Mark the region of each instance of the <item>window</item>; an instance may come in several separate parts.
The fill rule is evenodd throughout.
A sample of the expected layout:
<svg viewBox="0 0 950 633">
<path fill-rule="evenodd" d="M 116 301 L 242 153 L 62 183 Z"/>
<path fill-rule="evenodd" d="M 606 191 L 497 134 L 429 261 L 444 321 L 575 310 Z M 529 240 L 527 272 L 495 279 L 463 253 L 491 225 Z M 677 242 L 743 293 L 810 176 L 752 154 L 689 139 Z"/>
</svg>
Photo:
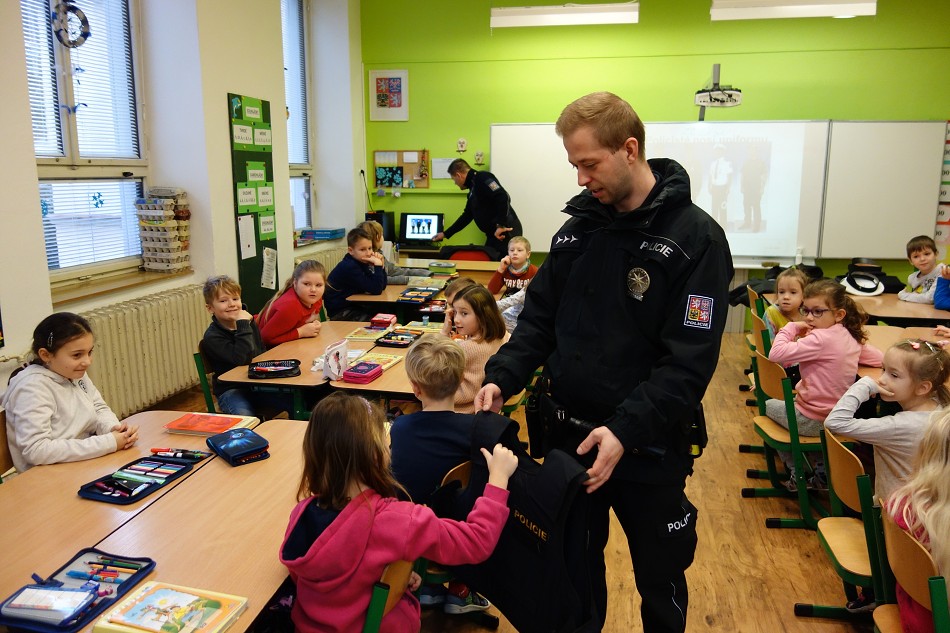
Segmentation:
<svg viewBox="0 0 950 633">
<path fill-rule="evenodd" d="M 143 193 L 146 166 L 140 142 L 130 0 L 74 0 L 65 17 L 54 13 L 65 5 L 57 0 L 20 0 L 22 15 L 34 144 L 40 178 L 39 188 L 48 266 L 55 280 L 75 278 L 103 271 L 134 268 L 141 264 L 141 249 L 134 203 Z M 87 28 L 91 35 L 81 45 L 67 45 Z"/>
<path fill-rule="evenodd" d="M 283 42 L 283 55 L 285 70 L 285 95 L 287 110 L 291 202 L 294 218 L 294 229 L 312 226 L 311 192 L 311 177 L 312 168 L 310 153 L 307 67 L 306 60 L 308 31 L 307 26 L 308 0 L 281 0 L 281 7 Z"/>
</svg>

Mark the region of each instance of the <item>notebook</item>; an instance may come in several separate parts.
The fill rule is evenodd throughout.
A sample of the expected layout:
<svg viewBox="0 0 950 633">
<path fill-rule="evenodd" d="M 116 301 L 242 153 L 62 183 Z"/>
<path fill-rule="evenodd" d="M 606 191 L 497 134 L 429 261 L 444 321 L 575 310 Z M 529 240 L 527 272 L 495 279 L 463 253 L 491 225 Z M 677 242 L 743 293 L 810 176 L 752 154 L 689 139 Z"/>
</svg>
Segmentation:
<svg viewBox="0 0 950 633">
<path fill-rule="evenodd" d="M 232 428 L 251 428 L 259 422 L 258 418 L 251 416 L 233 416 L 217 414 L 195 412 L 186 414 L 164 425 L 166 432 L 173 433 L 196 435 L 212 435 L 220 433 Z"/>
<path fill-rule="evenodd" d="M 232 624 L 246 607 L 247 598 L 223 593 L 160 582 L 147 582 L 102 616 L 93 627 L 95 633 L 137 633 L 141 631 L 166 632 L 200 631 L 204 633 L 219 633 Z"/>
</svg>

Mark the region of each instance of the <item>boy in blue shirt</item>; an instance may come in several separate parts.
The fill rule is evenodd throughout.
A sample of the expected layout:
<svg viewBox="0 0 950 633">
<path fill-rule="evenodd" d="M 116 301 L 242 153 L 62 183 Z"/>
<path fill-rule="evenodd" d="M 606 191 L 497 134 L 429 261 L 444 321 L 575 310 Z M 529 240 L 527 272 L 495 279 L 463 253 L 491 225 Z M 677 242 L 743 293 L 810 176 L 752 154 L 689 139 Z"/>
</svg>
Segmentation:
<svg viewBox="0 0 950 633">
<path fill-rule="evenodd" d="M 347 233 L 347 253 L 341 261 L 329 274 L 324 295 L 324 304 L 331 320 L 368 321 L 372 315 L 362 308 L 348 303 L 347 298 L 354 294 L 381 294 L 388 284 L 383 260 L 373 249 L 372 237 L 365 229 L 358 226 Z"/>
<path fill-rule="evenodd" d="M 472 437 L 475 414 L 454 413 L 455 394 L 461 384 L 465 365 L 465 353 L 455 340 L 439 334 L 425 334 L 410 347 L 405 360 L 406 372 L 415 396 L 422 402 L 422 411 L 397 417 L 390 431 L 393 474 L 410 495 L 414 503 L 427 504 L 449 470 L 471 458 Z M 444 604 L 445 613 L 457 614 L 486 609 L 491 605 L 487 600 L 461 583 L 450 582 L 447 593 L 442 587 L 423 586 L 419 601 L 424 605 Z M 502 445 L 517 445 L 517 437 L 504 439 Z"/>
</svg>

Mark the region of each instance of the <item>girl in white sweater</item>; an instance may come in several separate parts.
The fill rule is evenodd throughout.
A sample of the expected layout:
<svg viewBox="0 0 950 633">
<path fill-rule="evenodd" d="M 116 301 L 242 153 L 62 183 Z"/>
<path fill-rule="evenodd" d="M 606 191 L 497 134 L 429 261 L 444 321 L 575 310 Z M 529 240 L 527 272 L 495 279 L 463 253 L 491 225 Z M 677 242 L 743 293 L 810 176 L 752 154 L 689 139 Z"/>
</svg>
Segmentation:
<svg viewBox="0 0 950 633">
<path fill-rule="evenodd" d="M 452 299 L 452 311 L 447 311 L 446 322 L 443 332 L 447 334 L 450 322 L 454 324 L 456 339 L 465 352 L 466 362 L 462 382 L 455 396 L 455 411 L 459 413 L 474 413 L 474 398 L 484 379 L 485 365 L 487 361 L 510 337 L 493 295 L 482 285 L 470 285 L 458 291 Z"/>
<path fill-rule="evenodd" d="M 89 322 L 75 314 L 64 312 L 53 314 L 42 321 L 34 330 L 32 348 L 35 357 L 28 366 L 13 373 L 2 401 L 6 416 L 8 443 L 15 468 L 21 473 L 36 465 L 89 459 L 131 447 L 138 439 L 137 428 L 120 422 L 105 402 L 85 372 L 92 362 L 94 339 Z"/>
</svg>

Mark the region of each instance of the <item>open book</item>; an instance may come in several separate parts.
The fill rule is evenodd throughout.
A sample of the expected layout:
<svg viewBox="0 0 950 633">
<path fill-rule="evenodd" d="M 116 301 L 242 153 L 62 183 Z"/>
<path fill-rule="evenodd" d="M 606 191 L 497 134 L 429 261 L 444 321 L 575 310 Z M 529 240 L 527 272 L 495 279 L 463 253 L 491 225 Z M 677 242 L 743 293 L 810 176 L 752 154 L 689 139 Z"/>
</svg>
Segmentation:
<svg viewBox="0 0 950 633">
<path fill-rule="evenodd" d="M 132 592 L 97 621 L 93 629 L 94 633 L 136 633 L 140 631 L 150 631 L 154 633 L 189 633 L 196 631 L 203 633 L 219 633 L 232 624 L 246 607 L 247 599 L 243 597 L 160 582 L 148 582 Z"/>
</svg>

